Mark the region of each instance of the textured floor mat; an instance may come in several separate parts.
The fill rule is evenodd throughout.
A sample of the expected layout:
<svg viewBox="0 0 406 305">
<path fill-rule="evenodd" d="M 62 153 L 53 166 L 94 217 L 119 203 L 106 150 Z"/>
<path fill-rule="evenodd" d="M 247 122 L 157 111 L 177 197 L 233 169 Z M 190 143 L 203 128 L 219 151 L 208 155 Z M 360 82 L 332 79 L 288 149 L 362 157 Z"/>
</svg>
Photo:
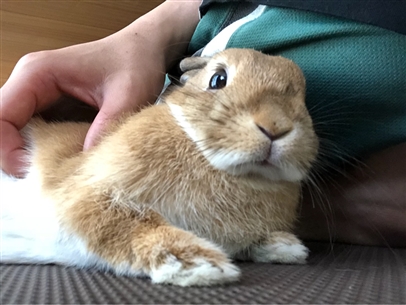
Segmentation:
<svg viewBox="0 0 406 305">
<path fill-rule="evenodd" d="M 183 288 L 171 286 L 152 285 L 148 279 L 137 279 L 98 272 L 50 265 L 46 266 L 20 265 L 0 265 L 1 277 L 0 281 L 1 297 L 1 304 L 48 304 L 52 303 L 67 304 L 107 304 L 146 304 L 157 303 L 161 304 L 206 303 L 212 304 L 295 303 L 353 303 L 406 304 L 406 249 L 395 249 L 341 245 L 309 244 L 311 255 L 308 265 L 296 266 L 244 263 L 239 264 L 243 273 L 242 281 L 232 285 L 204 288 Z"/>
</svg>

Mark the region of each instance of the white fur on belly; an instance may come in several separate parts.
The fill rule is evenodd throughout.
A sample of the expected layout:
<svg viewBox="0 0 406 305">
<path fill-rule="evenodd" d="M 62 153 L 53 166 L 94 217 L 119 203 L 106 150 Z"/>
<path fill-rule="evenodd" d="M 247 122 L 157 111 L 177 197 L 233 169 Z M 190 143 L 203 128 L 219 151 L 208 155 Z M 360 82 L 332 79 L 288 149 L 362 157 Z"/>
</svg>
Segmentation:
<svg viewBox="0 0 406 305">
<path fill-rule="evenodd" d="M 0 206 L 1 220 L 0 261 L 10 263 L 37 263 L 41 264 L 52 263 L 82 267 L 97 267 L 103 269 L 110 269 L 107 262 L 87 250 L 84 242 L 79 236 L 68 233 L 59 223 L 54 204 L 50 199 L 44 197 L 40 191 L 40 180 L 32 168 L 25 179 L 16 179 L 7 175 L 0 170 Z M 120 273 L 128 273 L 129 268 L 125 266 L 120 266 L 115 270 Z"/>
</svg>

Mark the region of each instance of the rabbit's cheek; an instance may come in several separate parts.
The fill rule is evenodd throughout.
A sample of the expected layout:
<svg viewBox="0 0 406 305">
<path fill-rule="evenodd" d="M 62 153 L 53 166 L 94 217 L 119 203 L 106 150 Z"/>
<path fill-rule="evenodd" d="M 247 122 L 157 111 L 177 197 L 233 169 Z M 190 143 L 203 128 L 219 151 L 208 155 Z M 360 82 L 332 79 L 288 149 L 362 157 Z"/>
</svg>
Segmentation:
<svg viewBox="0 0 406 305">
<path fill-rule="evenodd" d="M 226 171 L 232 174 L 240 174 L 247 171 L 240 172 L 240 170 L 236 171 L 236 167 L 238 167 L 242 164 L 249 163 L 247 162 L 252 162 L 252 158 L 250 154 L 245 152 L 233 150 L 221 149 L 207 149 L 202 152 L 211 165 L 217 169 L 220 170 Z"/>
</svg>

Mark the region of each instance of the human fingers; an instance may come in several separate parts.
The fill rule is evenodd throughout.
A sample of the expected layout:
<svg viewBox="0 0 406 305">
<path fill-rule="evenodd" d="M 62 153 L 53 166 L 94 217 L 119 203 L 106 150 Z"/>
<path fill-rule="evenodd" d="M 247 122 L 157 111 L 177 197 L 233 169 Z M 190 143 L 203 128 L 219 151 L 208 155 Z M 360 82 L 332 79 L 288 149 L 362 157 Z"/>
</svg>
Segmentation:
<svg viewBox="0 0 406 305">
<path fill-rule="evenodd" d="M 11 123 L 5 122 L 0 121 L 0 139 L 1 143 L 0 148 L 0 165 L 3 171 L 7 173 L 16 177 L 21 177 L 25 175 L 27 165 L 25 161 L 26 159 L 26 153 L 23 148 L 23 140 L 18 131 Z"/>
<path fill-rule="evenodd" d="M 142 74 L 137 74 L 132 76 L 128 76 L 127 81 L 123 81 L 127 77 L 117 77 L 112 83 L 106 86 L 102 107 L 92 124 L 87 134 L 84 145 L 84 151 L 95 145 L 107 129 L 111 122 L 123 116 L 123 114 L 140 110 L 143 107 L 154 102 L 162 89 L 164 78 L 164 73 L 159 73 L 154 76 L 147 77 L 149 76 Z"/>
<path fill-rule="evenodd" d="M 46 107 L 46 105 L 50 103 L 58 97 L 60 93 L 50 77 L 45 73 L 47 69 L 46 65 L 38 65 L 38 61 L 41 61 L 42 54 L 30 54 L 22 58 L 17 64 L 10 77 L 0 90 L 1 101 L 0 106 L 0 167 L 7 173 L 16 176 L 23 176 L 24 170 L 27 166 L 26 161 L 26 153 L 23 148 L 24 142 L 19 132 L 24 127 L 35 112 Z"/>
</svg>

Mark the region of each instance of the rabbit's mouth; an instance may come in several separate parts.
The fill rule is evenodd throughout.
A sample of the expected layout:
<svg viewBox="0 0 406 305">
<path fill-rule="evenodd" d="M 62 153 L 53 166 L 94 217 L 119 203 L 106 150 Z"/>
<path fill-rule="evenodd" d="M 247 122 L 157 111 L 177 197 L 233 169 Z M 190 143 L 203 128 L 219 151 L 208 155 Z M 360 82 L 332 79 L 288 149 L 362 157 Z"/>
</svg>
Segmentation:
<svg viewBox="0 0 406 305">
<path fill-rule="evenodd" d="M 264 159 L 253 163 L 247 163 L 241 166 L 241 169 L 246 169 L 240 171 L 253 174 L 258 174 L 264 177 L 274 181 L 279 181 L 283 180 L 286 181 L 297 182 L 303 180 L 306 174 L 305 171 L 297 167 L 292 164 L 285 163 L 277 164 L 268 159 Z"/>
<path fill-rule="evenodd" d="M 263 160 L 255 163 L 258 165 L 262 166 L 275 167 L 273 163 L 272 163 L 267 159 L 265 159 Z"/>
<path fill-rule="evenodd" d="M 267 159 L 263 159 L 265 160 L 259 161 L 254 163 L 254 168 L 261 168 L 261 172 L 265 170 L 265 171 L 278 170 L 279 168 L 278 166 L 273 163 L 269 160 Z M 255 172 L 255 169 L 254 170 Z"/>
<path fill-rule="evenodd" d="M 266 176 L 269 176 L 269 172 L 272 172 L 271 176 L 281 176 L 281 172 L 283 169 L 279 166 L 268 159 L 264 159 L 264 160 L 256 162 L 255 163 L 255 164 L 252 171 L 255 172 L 262 173 L 260 174 L 268 173 L 264 175 Z"/>
</svg>

